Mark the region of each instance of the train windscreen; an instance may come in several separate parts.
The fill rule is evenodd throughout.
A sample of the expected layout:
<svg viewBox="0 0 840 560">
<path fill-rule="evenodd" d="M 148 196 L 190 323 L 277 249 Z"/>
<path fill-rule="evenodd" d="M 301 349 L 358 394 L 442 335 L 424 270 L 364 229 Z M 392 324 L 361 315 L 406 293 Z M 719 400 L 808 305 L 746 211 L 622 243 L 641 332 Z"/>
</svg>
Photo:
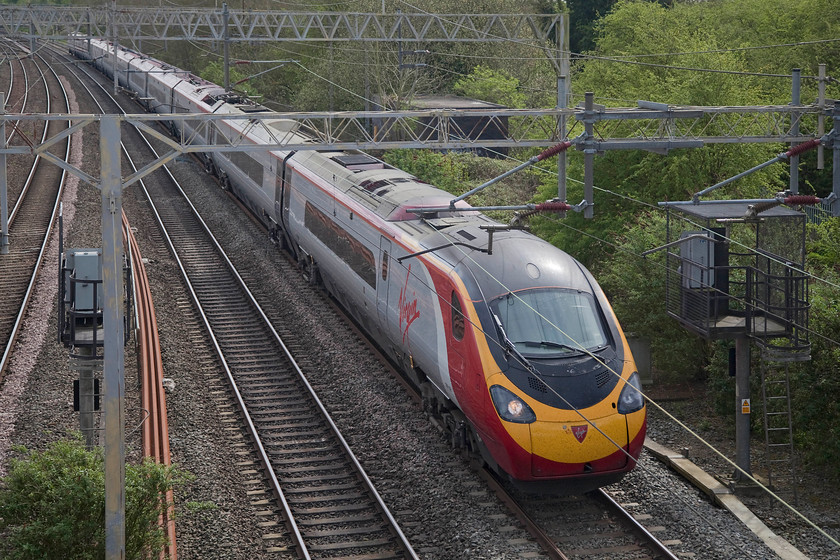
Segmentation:
<svg viewBox="0 0 840 560">
<path fill-rule="evenodd" d="M 606 346 L 609 342 L 593 296 L 588 293 L 569 289 L 546 288 L 523 290 L 506 294 L 491 302 L 491 307 L 501 323 L 507 337 L 523 356 L 531 358 L 554 358 L 579 354 L 585 349 L 592 350 Z"/>
</svg>

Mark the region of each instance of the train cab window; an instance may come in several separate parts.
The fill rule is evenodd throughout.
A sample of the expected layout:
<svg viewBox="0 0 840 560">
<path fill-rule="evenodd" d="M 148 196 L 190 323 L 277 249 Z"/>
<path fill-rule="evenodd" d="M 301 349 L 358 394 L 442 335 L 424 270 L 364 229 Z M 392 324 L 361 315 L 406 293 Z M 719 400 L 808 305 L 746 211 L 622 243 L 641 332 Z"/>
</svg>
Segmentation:
<svg viewBox="0 0 840 560">
<path fill-rule="evenodd" d="M 461 304 L 457 295 L 453 290 L 451 298 L 452 322 L 452 334 L 455 339 L 460 341 L 464 338 L 465 330 L 465 320 Z"/>
<path fill-rule="evenodd" d="M 513 293 L 508 293 L 491 302 L 491 308 L 504 328 L 507 337 L 526 358 L 552 358 L 581 354 L 585 350 L 596 350 L 609 344 L 609 338 L 596 302 L 592 294 L 576 290 L 551 288 L 523 290 Z"/>
</svg>

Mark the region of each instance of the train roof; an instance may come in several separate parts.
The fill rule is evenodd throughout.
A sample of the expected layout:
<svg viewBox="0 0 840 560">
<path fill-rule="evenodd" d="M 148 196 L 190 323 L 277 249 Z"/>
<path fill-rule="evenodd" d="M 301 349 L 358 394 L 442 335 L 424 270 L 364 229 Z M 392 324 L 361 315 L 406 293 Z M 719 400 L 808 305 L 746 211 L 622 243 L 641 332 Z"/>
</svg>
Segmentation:
<svg viewBox="0 0 840 560">
<path fill-rule="evenodd" d="M 293 162 L 302 164 L 308 173 L 313 173 L 342 191 L 349 197 L 362 204 L 387 221 L 396 222 L 419 219 L 417 214 L 408 210 L 414 208 L 430 208 L 447 206 L 455 196 L 420 180 L 411 174 L 396 168 L 366 153 L 355 151 L 312 151 L 299 151 L 294 157 Z M 458 211 L 446 214 L 456 216 L 470 208 L 467 203 L 462 202 L 457 205 Z"/>
<path fill-rule="evenodd" d="M 577 290 L 592 293 L 593 289 L 580 263 L 570 255 L 547 242 L 527 232 L 520 230 L 508 230 L 498 231 L 493 234 L 492 255 L 478 249 L 487 249 L 489 244 L 489 233 L 480 228 L 481 222 L 477 220 L 469 220 L 440 231 L 438 236 L 426 238 L 426 244 L 440 246 L 447 242 L 453 244 L 437 253 L 451 263 L 460 264 L 470 269 L 488 301 L 512 291 L 541 287 L 551 287 Z"/>
</svg>

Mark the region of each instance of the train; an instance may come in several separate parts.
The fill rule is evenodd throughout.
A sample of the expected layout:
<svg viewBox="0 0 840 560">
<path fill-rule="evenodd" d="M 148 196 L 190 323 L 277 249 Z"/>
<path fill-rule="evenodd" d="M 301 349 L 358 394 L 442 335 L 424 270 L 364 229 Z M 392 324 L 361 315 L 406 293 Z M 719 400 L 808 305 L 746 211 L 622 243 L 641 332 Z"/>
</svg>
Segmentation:
<svg viewBox="0 0 840 560">
<path fill-rule="evenodd" d="M 278 144 L 278 136 L 301 144 L 313 142 L 313 150 L 212 151 L 201 156 L 207 169 L 217 175 L 266 227 L 271 238 L 296 258 L 306 279 L 326 290 L 421 391 L 426 411 L 447 428 L 452 445 L 479 460 L 522 489 L 544 492 L 582 492 L 618 481 L 636 465 L 646 434 L 646 406 L 637 369 L 625 336 L 607 298 L 591 273 L 572 256 L 525 230 L 505 226 L 445 192 L 360 150 L 321 150 L 293 118 L 272 118 L 270 109 L 190 73 L 130 49 L 117 48 L 107 41 L 78 37 L 70 39 L 70 51 L 113 79 L 148 110 L 158 113 L 225 114 L 262 113 L 263 127 L 250 126 L 248 120 L 219 120 L 216 127 L 200 127 L 197 120 L 169 120 L 173 134 L 210 146 L 222 135 L 241 139 L 240 145 Z"/>
</svg>

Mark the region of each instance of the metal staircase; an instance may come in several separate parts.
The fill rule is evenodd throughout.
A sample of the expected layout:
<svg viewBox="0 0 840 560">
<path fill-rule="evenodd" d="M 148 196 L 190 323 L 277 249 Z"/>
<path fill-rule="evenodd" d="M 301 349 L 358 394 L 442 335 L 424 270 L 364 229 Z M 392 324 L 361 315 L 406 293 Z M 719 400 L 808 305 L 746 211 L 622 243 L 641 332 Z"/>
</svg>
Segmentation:
<svg viewBox="0 0 840 560">
<path fill-rule="evenodd" d="M 789 372 L 790 362 L 781 362 L 762 359 L 761 365 L 762 387 L 766 449 L 766 463 L 768 474 L 769 485 L 777 495 L 785 494 L 792 495 L 794 503 L 798 503 L 798 497 L 792 423 Z"/>
</svg>

